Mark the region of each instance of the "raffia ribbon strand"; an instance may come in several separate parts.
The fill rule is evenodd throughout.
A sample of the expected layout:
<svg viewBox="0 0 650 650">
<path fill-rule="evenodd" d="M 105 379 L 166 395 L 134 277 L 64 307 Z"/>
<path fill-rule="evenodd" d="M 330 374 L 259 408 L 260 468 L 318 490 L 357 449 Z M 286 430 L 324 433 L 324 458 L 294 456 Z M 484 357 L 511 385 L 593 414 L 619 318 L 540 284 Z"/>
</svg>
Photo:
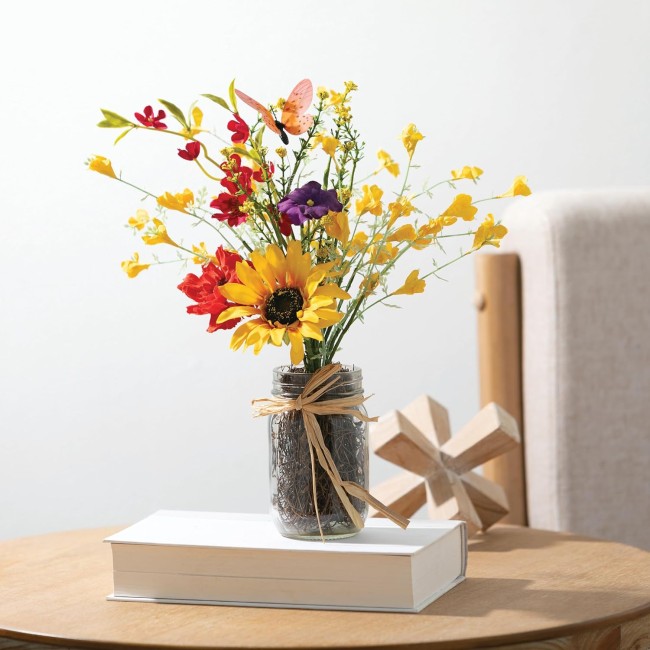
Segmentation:
<svg viewBox="0 0 650 650">
<path fill-rule="evenodd" d="M 266 398 L 253 400 L 254 416 L 259 417 L 294 411 L 301 411 L 310 448 L 312 484 L 315 490 L 315 475 L 314 452 L 319 463 L 328 475 L 345 509 L 355 526 L 363 529 L 364 523 L 358 512 L 351 503 L 349 496 L 353 496 L 366 502 L 403 529 L 409 525 L 408 519 L 396 513 L 376 499 L 363 487 L 351 481 L 343 481 L 330 452 L 326 445 L 316 415 L 349 415 L 366 422 L 378 421 L 376 417 L 370 418 L 356 408 L 369 398 L 361 396 L 353 396 L 318 402 L 320 398 L 338 382 L 340 376 L 335 376 L 342 367 L 338 363 L 328 365 L 315 372 L 305 386 L 301 395 L 294 399 L 276 398 Z M 314 504 L 320 532 L 323 537 L 317 500 L 314 494 Z"/>
</svg>

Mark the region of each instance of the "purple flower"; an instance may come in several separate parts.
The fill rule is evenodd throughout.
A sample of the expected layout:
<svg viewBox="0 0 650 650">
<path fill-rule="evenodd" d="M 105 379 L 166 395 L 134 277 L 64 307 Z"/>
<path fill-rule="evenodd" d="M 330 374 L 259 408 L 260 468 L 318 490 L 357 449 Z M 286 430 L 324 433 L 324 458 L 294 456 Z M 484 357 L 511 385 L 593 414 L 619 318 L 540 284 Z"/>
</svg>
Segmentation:
<svg viewBox="0 0 650 650">
<path fill-rule="evenodd" d="M 341 212 L 343 208 L 342 204 L 338 201 L 335 189 L 323 190 L 317 181 L 310 181 L 303 186 L 291 192 L 277 204 L 280 213 L 285 214 L 293 225 L 302 225 L 307 219 L 319 219 L 328 214 L 329 211 L 336 212 Z"/>
</svg>

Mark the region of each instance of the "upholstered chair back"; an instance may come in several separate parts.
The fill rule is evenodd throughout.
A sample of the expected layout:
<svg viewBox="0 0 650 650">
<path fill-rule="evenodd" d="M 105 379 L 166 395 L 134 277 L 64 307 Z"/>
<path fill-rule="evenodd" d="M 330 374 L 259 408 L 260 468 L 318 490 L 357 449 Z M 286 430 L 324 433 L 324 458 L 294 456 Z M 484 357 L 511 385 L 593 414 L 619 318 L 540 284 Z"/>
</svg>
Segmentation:
<svg viewBox="0 0 650 650">
<path fill-rule="evenodd" d="M 616 540 L 650 549 L 650 189 L 551 192 L 519 200 L 507 211 L 503 221 L 510 231 L 502 245 L 502 251 L 515 252 L 520 256 L 522 297 L 523 420 L 528 519 L 529 526 L 568 531 Z"/>
</svg>

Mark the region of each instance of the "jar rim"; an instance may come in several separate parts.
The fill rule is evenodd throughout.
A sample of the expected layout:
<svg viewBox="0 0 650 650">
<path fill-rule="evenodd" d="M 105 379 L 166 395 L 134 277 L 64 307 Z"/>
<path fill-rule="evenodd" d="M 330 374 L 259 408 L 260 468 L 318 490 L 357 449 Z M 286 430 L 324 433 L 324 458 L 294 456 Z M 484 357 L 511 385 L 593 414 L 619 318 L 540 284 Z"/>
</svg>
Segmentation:
<svg viewBox="0 0 650 650">
<path fill-rule="evenodd" d="M 305 372 L 304 368 L 296 368 L 292 366 L 279 366 L 273 369 L 273 384 L 272 395 L 296 396 L 301 393 L 315 373 Z M 336 383 L 326 392 L 328 396 L 340 396 L 362 392 L 363 377 L 361 367 L 343 364 L 341 370 L 334 375 L 337 379 Z"/>
<path fill-rule="evenodd" d="M 303 377 L 307 379 L 311 378 L 315 374 L 311 372 L 306 372 L 304 368 L 287 365 L 278 366 L 273 369 L 273 376 L 274 380 L 279 380 L 282 376 L 296 380 Z M 361 379 L 362 375 L 362 370 L 359 366 L 352 364 L 345 364 L 341 363 L 341 369 L 335 374 L 342 375 L 351 381 L 356 381 Z"/>
</svg>

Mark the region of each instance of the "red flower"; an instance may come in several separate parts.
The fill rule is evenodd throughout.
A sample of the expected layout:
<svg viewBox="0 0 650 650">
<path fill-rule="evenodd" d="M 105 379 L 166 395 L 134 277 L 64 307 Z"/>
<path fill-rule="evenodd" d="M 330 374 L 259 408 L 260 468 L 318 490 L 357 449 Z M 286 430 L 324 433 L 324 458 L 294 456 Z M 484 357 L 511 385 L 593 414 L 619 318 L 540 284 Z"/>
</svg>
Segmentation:
<svg viewBox="0 0 650 650">
<path fill-rule="evenodd" d="M 135 113 L 135 116 L 138 121 L 146 127 L 152 127 L 156 129 L 167 129 L 167 126 L 161 121 L 167 116 L 164 110 L 159 110 L 157 116 L 154 116 L 152 106 L 149 105 L 144 108 L 144 115 L 140 113 Z"/>
<path fill-rule="evenodd" d="M 241 187 L 247 194 L 252 191 L 252 179 L 254 174 L 252 169 L 241 164 L 241 157 L 237 154 L 233 154 L 229 157 L 229 161 L 224 161 L 220 166 L 225 176 L 219 183 L 232 194 L 239 192 Z"/>
<path fill-rule="evenodd" d="M 281 213 L 279 221 L 279 228 L 281 233 L 286 237 L 290 236 L 292 232 L 292 224 L 288 216 Z"/>
<path fill-rule="evenodd" d="M 178 287 L 186 296 L 198 304 L 187 306 L 187 313 L 202 315 L 210 314 L 210 319 L 207 331 L 212 332 L 222 329 L 231 329 L 241 320 L 240 318 L 232 319 L 220 324 L 216 322 L 219 315 L 227 308 L 234 305 L 224 298 L 219 290 L 220 285 L 230 282 L 239 282 L 236 273 L 236 263 L 243 260 L 237 253 L 226 251 L 220 246 L 216 253 L 217 263 L 209 262 L 202 270 L 202 275 L 199 277 L 192 273 L 188 274 Z"/>
<path fill-rule="evenodd" d="M 240 210 L 241 207 L 246 200 L 246 196 L 242 195 L 237 196 L 226 193 L 222 193 L 211 201 L 210 206 L 220 211 L 212 216 L 220 221 L 226 221 L 232 227 L 242 224 L 247 220 L 248 215 Z"/>
<path fill-rule="evenodd" d="M 250 130 L 248 126 L 238 113 L 234 113 L 233 116 L 234 119 L 228 122 L 227 125 L 228 130 L 232 131 L 231 141 L 234 143 L 244 143 L 249 138 Z"/>
<path fill-rule="evenodd" d="M 229 161 L 225 161 L 219 166 L 226 176 L 219 183 L 228 191 L 233 194 L 243 190 L 248 196 L 252 191 L 252 181 L 260 182 L 264 182 L 265 177 L 261 167 L 254 172 L 251 168 L 241 164 L 241 157 L 237 154 L 230 154 Z M 274 173 L 275 169 L 272 161 L 266 169 L 266 179 L 270 178 Z"/>
<path fill-rule="evenodd" d="M 253 173 L 253 179 L 258 182 L 265 182 L 265 176 L 263 173 L 262 168 L 260 168 Z M 272 177 L 275 170 L 273 162 L 270 162 L 266 168 L 266 180 Z"/>
<path fill-rule="evenodd" d="M 185 149 L 178 149 L 178 155 L 185 160 L 191 161 L 196 159 L 200 155 L 201 146 L 199 142 L 195 141 L 191 141 L 186 145 Z"/>
</svg>

